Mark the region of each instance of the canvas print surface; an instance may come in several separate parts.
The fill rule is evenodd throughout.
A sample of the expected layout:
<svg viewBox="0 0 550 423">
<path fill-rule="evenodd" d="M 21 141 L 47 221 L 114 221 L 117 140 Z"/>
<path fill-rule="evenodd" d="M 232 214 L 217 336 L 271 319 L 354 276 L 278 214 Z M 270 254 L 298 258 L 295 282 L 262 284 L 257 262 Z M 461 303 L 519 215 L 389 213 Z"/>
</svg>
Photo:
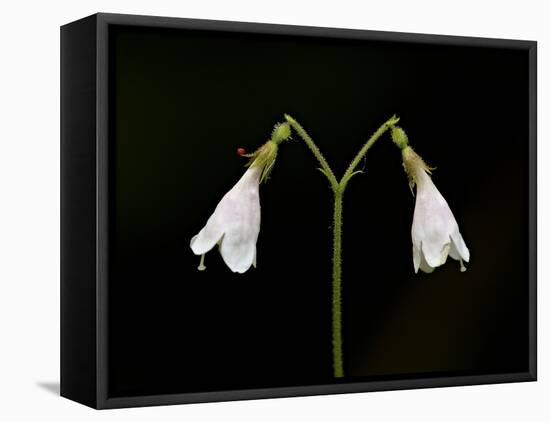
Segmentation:
<svg viewBox="0 0 550 423">
<path fill-rule="evenodd" d="M 113 26 L 109 33 L 109 192 L 108 396 L 118 397 L 410 379 L 527 372 L 529 364 L 528 208 L 529 72 L 528 51 L 515 49 L 177 29 Z"/>
</svg>

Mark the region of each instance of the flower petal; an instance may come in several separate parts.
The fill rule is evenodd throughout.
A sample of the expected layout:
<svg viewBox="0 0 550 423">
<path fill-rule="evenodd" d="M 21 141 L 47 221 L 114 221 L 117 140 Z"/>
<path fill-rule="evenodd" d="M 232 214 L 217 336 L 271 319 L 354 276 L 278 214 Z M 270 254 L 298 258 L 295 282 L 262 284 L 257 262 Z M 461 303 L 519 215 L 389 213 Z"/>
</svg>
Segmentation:
<svg viewBox="0 0 550 423">
<path fill-rule="evenodd" d="M 451 257 L 456 260 L 461 259 L 469 263 L 470 254 L 468 249 L 464 241 L 462 236 L 458 230 L 451 235 L 452 244 L 450 252 Z"/>
<path fill-rule="evenodd" d="M 422 250 L 423 256 L 427 264 L 431 267 L 437 267 L 442 265 L 446 262 L 451 246 L 450 237 L 447 243 L 443 243 L 439 242 L 433 243 L 427 242 L 423 242 L 422 246 Z"/>
<path fill-rule="evenodd" d="M 197 235 L 192 238 L 190 244 L 191 248 L 196 255 L 201 255 L 211 250 L 218 243 L 222 256 L 230 268 L 234 271 L 240 271 L 243 267 L 237 258 L 248 257 L 248 250 L 244 253 L 238 251 L 244 244 L 251 244 L 255 248 L 260 225 L 259 180 L 261 169 L 257 168 L 249 168 L 232 188 L 224 196 L 220 201 L 204 227 Z"/>
<path fill-rule="evenodd" d="M 241 239 L 224 236 L 220 246 L 220 252 L 225 263 L 233 272 L 240 273 L 246 272 L 254 262 L 256 246 L 255 248 L 255 242 L 242 242 Z"/>
<path fill-rule="evenodd" d="M 423 256 L 430 268 L 434 268 L 443 265 L 446 261 L 451 249 L 451 234 L 458 232 L 458 226 L 454 217 L 445 199 L 438 190 L 428 174 L 423 169 L 419 169 L 417 173 L 417 194 L 411 234 L 414 243 L 418 245 L 421 243 Z"/>
<path fill-rule="evenodd" d="M 431 273 L 434 271 L 434 267 L 431 267 L 427 262 L 423 253 L 421 255 L 420 266 L 419 264 L 420 270 L 421 270 L 426 273 Z"/>
<path fill-rule="evenodd" d="M 422 255 L 421 248 L 417 247 L 417 246 L 413 241 L 413 262 L 415 273 L 418 273 L 419 266 L 422 259 Z"/>
<path fill-rule="evenodd" d="M 223 235 L 223 229 L 218 215 L 215 213 L 208 219 L 207 223 L 198 234 L 193 237 L 190 242 L 190 246 L 194 254 L 201 255 L 209 251 L 219 242 Z"/>
<path fill-rule="evenodd" d="M 258 175 L 249 169 L 238 184 L 225 197 L 219 209 L 223 210 L 224 224 L 224 235 L 220 247 L 220 252 L 227 266 L 234 272 L 243 273 L 253 264 L 256 252 L 256 244 L 260 230 L 261 212 L 259 197 Z"/>
</svg>

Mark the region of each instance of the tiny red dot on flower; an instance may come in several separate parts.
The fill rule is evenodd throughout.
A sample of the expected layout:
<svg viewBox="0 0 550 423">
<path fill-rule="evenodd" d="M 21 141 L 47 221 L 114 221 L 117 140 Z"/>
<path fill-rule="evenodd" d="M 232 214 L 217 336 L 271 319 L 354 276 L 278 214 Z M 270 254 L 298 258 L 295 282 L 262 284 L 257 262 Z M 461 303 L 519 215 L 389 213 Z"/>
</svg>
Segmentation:
<svg viewBox="0 0 550 423">
<path fill-rule="evenodd" d="M 242 157 L 242 156 L 246 155 L 246 150 L 243 148 L 238 148 L 237 150 L 237 154 Z"/>
</svg>

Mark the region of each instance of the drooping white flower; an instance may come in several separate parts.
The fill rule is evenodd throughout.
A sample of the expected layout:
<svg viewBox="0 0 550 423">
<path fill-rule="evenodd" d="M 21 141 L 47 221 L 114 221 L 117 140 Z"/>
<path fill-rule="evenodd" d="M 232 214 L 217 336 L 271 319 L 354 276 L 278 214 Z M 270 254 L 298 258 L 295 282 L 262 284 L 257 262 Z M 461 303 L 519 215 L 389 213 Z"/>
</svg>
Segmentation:
<svg viewBox="0 0 550 423">
<path fill-rule="evenodd" d="M 263 145 L 254 153 L 246 156 L 252 158 L 248 164 L 249 167 L 240 179 L 223 197 L 201 231 L 191 239 L 190 246 L 194 254 L 201 255 L 199 270 L 205 270 L 204 261 L 204 255 L 217 245 L 224 261 L 233 272 L 242 273 L 246 272 L 252 264 L 256 268 L 256 245 L 260 230 L 261 212 L 260 208 L 259 189 L 260 183 L 266 180 L 274 165 L 277 155 L 279 144 L 291 136 L 289 123 L 283 123 L 275 126 L 270 140 Z M 239 149 L 239 155 L 245 155 L 244 150 Z"/>
<path fill-rule="evenodd" d="M 230 269 L 234 272 L 243 273 L 247 271 L 251 265 L 256 265 L 256 243 L 259 236 L 261 215 L 260 210 L 259 187 L 262 170 L 259 166 L 251 166 L 244 174 L 231 190 L 227 192 L 218 204 L 214 212 L 200 232 L 191 239 L 190 246 L 195 255 L 201 255 L 199 270 L 204 270 L 204 255 L 218 244 L 222 258 Z"/>
<path fill-rule="evenodd" d="M 455 218 L 448 204 L 433 182 L 430 176 L 431 172 L 429 167 L 424 162 L 409 146 L 402 149 L 403 163 L 411 185 L 411 190 L 416 184 L 416 201 L 411 232 L 413 248 L 413 263 L 416 274 L 419 268 L 426 273 L 431 273 L 435 268 L 444 264 L 448 256 L 460 262 L 460 271 L 466 271 L 463 261 L 468 262 L 470 258 L 470 254 L 461 234 Z"/>
</svg>

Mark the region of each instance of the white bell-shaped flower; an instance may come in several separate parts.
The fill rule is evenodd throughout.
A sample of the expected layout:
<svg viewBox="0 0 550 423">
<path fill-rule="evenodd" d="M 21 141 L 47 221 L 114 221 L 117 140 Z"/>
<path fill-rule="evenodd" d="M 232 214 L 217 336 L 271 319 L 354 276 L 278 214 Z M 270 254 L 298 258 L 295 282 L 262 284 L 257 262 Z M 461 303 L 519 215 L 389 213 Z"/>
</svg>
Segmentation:
<svg viewBox="0 0 550 423">
<path fill-rule="evenodd" d="M 260 210 L 259 187 L 262 170 L 259 166 L 251 166 L 234 186 L 223 197 L 201 231 L 191 239 L 190 246 L 195 255 L 202 255 L 199 270 L 204 270 L 204 255 L 218 244 L 222 258 L 230 269 L 234 272 L 243 273 L 247 271 L 251 265 L 256 265 L 256 244 L 260 229 L 261 214 Z"/>
<path fill-rule="evenodd" d="M 468 262 L 470 258 L 470 254 L 461 234 L 455 218 L 448 204 L 433 182 L 430 176 L 430 169 L 418 155 L 410 147 L 406 147 L 402 150 L 404 167 L 407 172 L 412 188 L 416 184 L 416 201 L 411 232 L 413 248 L 413 260 L 415 272 L 419 269 L 427 273 L 433 272 L 434 268 L 443 265 L 449 255 L 460 262 L 460 271 L 466 271 L 463 261 Z"/>
<path fill-rule="evenodd" d="M 271 135 L 271 139 L 252 154 L 246 155 L 243 149 L 239 149 L 239 154 L 251 158 L 248 164 L 249 167 L 237 183 L 223 197 L 201 231 L 191 239 L 190 246 L 195 255 L 202 255 L 198 270 L 205 270 L 204 261 L 204 255 L 217 244 L 224 261 L 233 272 L 242 273 L 246 272 L 252 264 L 256 268 L 256 245 L 260 230 L 261 213 L 260 209 L 259 188 L 260 184 L 266 180 L 274 165 L 278 152 L 278 146 L 281 142 L 290 138 L 291 132 L 288 122 L 276 125 Z"/>
</svg>

